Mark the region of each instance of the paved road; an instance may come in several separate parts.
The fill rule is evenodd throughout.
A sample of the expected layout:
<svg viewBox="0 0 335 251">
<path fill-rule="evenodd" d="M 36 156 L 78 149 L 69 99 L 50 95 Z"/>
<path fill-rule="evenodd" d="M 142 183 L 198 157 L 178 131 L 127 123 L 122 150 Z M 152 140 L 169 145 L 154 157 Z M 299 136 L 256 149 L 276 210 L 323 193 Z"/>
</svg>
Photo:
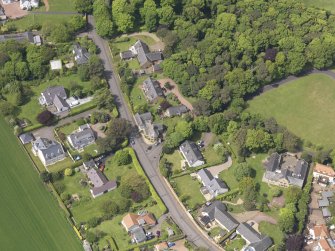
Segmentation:
<svg viewBox="0 0 335 251">
<path fill-rule="evenodd" d="M 169 212 L 173 219 L 187 236 L 188 240 L 193 242 L 195 245 L 205 247 L 211 250 L 218 250 L 217 246 L 204 236 L 202 232 L 197 227 L 194 221 L 190 219 L 179 203 L 175 199 L 159 172 L 158 167 L 159 158 L 161 151 L 161 145 L 155 147 L 150 152 L 146 153 L 146 146 L 141 138 L 136 138 L 133 147 L 141 164 L 153 185 L 169 210 Z M 107 42 L 96 34 L 94 29 L 88 32 L 88 36 L 93 39 L 95 43 L 101 50 L 100 57 L 103 61 L 110 89 L 115 98 L 118 109 L 121 117 L 125 118 L 134 123 L 132 114 L 129 110 L 123 97 L 118 81 L 113 73 L 112 63 L 112 59 Z M 88 19 L 90 25 L 94 28 L 94 21 L 91 15 Z"/>
</svg>

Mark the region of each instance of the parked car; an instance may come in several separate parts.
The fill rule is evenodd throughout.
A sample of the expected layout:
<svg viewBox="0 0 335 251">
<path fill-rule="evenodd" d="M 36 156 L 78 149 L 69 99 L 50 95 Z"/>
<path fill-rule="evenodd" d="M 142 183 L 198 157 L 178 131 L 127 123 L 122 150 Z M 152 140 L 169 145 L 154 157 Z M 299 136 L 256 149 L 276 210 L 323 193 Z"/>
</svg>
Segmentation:
<svg viewBox="0 0 335 251">
<path fill-rule="evenodd" d="M 169 248 L 170 248 L 176 245 L 174 242 L 169 242 L 167 243 Z"/>
</svg>

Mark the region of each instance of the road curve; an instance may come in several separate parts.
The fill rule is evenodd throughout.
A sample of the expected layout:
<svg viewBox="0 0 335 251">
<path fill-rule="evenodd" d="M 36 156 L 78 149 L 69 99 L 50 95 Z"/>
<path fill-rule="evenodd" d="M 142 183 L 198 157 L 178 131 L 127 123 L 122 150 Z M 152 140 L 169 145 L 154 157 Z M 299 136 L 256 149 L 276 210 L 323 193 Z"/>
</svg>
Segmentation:
<svg viewBox="0 0 335 251">
<path fill-rule="evenodd" d="M 205 247 L 211 250 L 219 250 L 218 246 L 215 244 L 201 231 L 199 229 L 195 222 L 190 218 L 186 212 L 175 198 L 172 192 L 160 174 L 158 167 L 159 155 L 151 158 L 146 152 L 141 139 L 135 139 L 135 144 L 133 147 L 141 164 L 154 187 L 168 209 L 171 216 L 187 237 L 187 239 L 199 247 Z M 108 42 L 97 35 L 95 29 L 90 30 L 87 35 L 95 42 L 95 44 L 99 47 L 101 51 L 99 55 L 104 64 L 106 76 L 110 87 L 110 90 L 115 97 L 116 104 L 118 108 L 121 117 L 126 119 L 134 123 L 132 114 L 129 110 L 123 96 L 117 79 L 113 73 L 112 60 L 108 44 Z M 89 16 L 88 21 L 91 26 L 95 27 L 93 16 Z"/>
</svg>

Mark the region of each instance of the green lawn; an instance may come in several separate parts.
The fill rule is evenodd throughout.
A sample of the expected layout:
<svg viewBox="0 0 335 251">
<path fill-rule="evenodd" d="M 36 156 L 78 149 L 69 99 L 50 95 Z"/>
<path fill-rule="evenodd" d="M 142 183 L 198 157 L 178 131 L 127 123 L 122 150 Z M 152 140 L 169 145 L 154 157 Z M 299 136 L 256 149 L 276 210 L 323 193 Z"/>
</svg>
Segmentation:
<svg viewBox="0 0 335 251">
<path fill-rule="evenodd" d="M 147 77 L 144 76 L 137 79 L 136 83 L 133 87 L 130 92 L 130 101 L 132 106 L 135 111 L 136 109 L 136 108 L 144 105 L 147 104 L 147 101 L 142 90 L 141 86 L 143 82 Z"/>
<path fill-rule="evenodd" d="M 281 244 L 283 241 L 284 236 L 282 232 L 279 228 L 278 225 L 274 225 L 270 223 L 266 222 L 260 222 L 259 226 L 259 230 L 262 234 L 267 235 L 271 237 L 275 245 Z"/>
<path fill-rule="evenodd" d="M 31 86 L 31 90 L 33 94 L 30 98 L 29 102 L 19 107 L 20 109 L 19 118 L 26 118 L 30 120 L 33 124 L 37 124 L 36 116 L 44 109 L 39 103 L 38 99 L 40 95 L 47 87 L 55 85 L 61 85 L 69 92 L 68 87 L 74 82 L 79 85 L 83 87 L 84 90 L 90 90 L 90 82 L 84 82 L 80 81 L 79 76 L 74 74 L 69 76 L 61 76 L 49 81 L 46 81 L 37 86 Z M 91 105 L 91 102 L 87 103 L 82 106 L 84 107 L 80 106 L 74 109 L 81 109 L 86 108 L 83 106 Z M 5 95 L 10 102 L 13 101 L 13 95 Z"/>
<path fill-rule="evenodd" d="M 178 150 L 176 150 L 171 154 L 164 154 L 164 156 L 162 156 L 168 160 L 168 162 L 172 163 L 172 172 L 175 172 L 182 171 L 181 166 L 181 162 L 183 159 L 182 155 L 181 154 Z"/>
<path fill-rule="evenodd" d="M 331 0 L 304 0 L 307 6 L 315 7 L 318 8 L 328 10 L 334 13 L 335 11 L 335 1 Z"/>
<path fill-rule="evenodd" d="M 31 13 L 26 16 L 22 18 L 16 20 L 12 20 L 8 22 L 14 24 L 17 30 L 20 31 L 25 31 L 31 29 L 34 25 L 38 25 L 42 26 L 44 22 L 57 23 L 62 23 L 70 20 L 74 15 L 63 15 L 59 14 L 51 15 L 35 14 Z M 43 8 L 40 9 L 43 10 Z M 65 1 L 67 0 L 62 0 Z"/>
<path fill-rule="evenodd" d="M 18 141 L 14 136 L 11 129 L 7 125 L 1 117 L 0 122 L 0 134 L 1 140 L 0 163 L 1 172 L 0 181 L 1 196 L 0 219 L 0 233 L 1 237 L 0 250 L 56 250 L 82 250 L 81 245 L 69 223 L 67 221 L 64 214 L 58 206 L 55 198 L 48 192 L 38 176 L 28 157 L 20 146 Z"/>
<path fill-rule="evenodd" d="M 193 180 L 191 176 L 190 175 L 186 175 L 179 177 L 175 178 L 171 181 L 172 185 L 176 185 L 176 190 L 178 195 L 182 200 L 183 196 L 186 200 L 184 204 L 186 204 L 188 208 L 193 209 L 197 205 L 204 204 L 205 200 L 204 196 L 201 194 L 200 189 L 201 185 L 199 181 L 197 180 Z"/>
<path fill-rule="evenodd" d="M 49 6 L 49 11 L 63 11 L 74 12 L 75 10 L 75 1 L 73 0 L 48 0 Z M 41 8 L 37 10 L 39 11 L 45 11 L 45 6 L 41 6 Z"/>
<path fill-rule="evenodd" d="M 231 241 L 229 241 L 225 247 L 225 249 L 226 251 L 230 251 L 241 250 L 246 243 L 241 237 L 237 237 Z"/>
<path fill-rule="evenodd" d="M 307 140 L 317 145 L 321 145 L 327 148 L 333 148 L 335 145 L 335 137 L 329 137 L 329 132 L 331 132 L 335 126 L 335 80 L 328 76 L 323 74 L 313 74 L 308 76 L 302 77 L 288 84 L 267 92 L 255 98 L 249 102 L 250 106 L 248 110 L 254 113 L 258 113 L 267 118 L 273 117 L 281 124 L 285 126 L 292 132 L 303 139 Z"/>
</svg>

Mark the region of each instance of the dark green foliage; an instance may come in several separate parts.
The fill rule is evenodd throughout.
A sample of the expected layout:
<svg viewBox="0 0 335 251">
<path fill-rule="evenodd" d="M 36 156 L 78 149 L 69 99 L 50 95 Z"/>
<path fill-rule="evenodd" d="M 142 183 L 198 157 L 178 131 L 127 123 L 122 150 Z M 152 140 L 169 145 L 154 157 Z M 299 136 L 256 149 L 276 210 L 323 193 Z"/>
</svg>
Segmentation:
<svg viewBox="0 0 335 251">
<path fill-rule="evenodd" d="M 249 165 L 245 162 L 237 165 L 234 170 L 234 174 L 235 178 L 237 181 L 241 181 L 244 177 L 251 177 L 253 173 L 253 171 Z"/>
<path fill-rule="evenodd" d="M 49 111 L 47 110 L 42 111 L 40 114 L 37 115 L 37 120 L 40 124 L 48 126 L 52 124 L 54 120 L 54 114 L 53 114 Z"/>
<path fill-rule="evenodd" d="M 126 165 L 131 163 L 132 161 L 130 154 L 129 155 L 128 151 L 124 150 L 119 150 L 114 156 L 114 158 L 115 160 L 118 165 Z"/>
<path fill-rule="evenodd" d="M 50 173 L 46 172 L 48 171 L 44 171 L 40 173 L 40 177 L 43 182 L 47 183 L 51 180 L 51 176 Z"/>
</svg>

